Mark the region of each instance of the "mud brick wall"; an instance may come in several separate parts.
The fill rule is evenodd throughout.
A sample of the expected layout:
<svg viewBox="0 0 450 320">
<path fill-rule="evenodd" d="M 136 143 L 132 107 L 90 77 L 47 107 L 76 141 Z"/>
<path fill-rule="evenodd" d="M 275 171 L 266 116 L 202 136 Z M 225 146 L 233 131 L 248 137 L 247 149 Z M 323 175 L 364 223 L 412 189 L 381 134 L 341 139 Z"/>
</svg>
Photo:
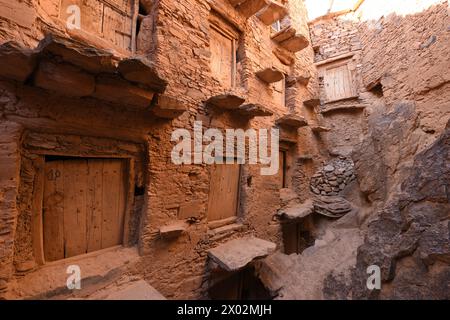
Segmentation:
<svg viewBox="0 0 450 320">
<path fill-rule="evenodd" d="M 246 20 L 226 1 L 175 1 L 163 0 L 155 8 L 155 31 L 156 51 L 149 50 L 147 55 L 154 60 L 169 83 L 166 93 L 177 96 L 189 106 L 189 111 L 172 123 L 174 127 L 166 127 L 162 130 L 152 130 L 149 139 L 149 202 L 140 244 L 142 250 L 148 258 L 144 258 L 143 266 L 147 279 L 159 290 L 169 298 L 197 298 L 205 295 L 208 285 L 206 250 L 222 242 L 247 233 L 281 244 L 280 226 L 271 220 L 279 205 L 279 177 L 261 176 L 259 165 L 243 166 L 241 181 L 239 218 L 244 226 L 242 231 L 226 235 L 223 239 L 213 240 L 207 234 L 206 217 L 210 184 L 210 166 L 192 165 L 175 166 L 170 161 L 170 151 L 174 144 L 168 143 L 172 128 L 192 128 L 194 121 L 203 121 L 204 128 L 269 128 L 273 126 L 275 119 L 290 112 L 303 113 L 302 103 L 282 107 L 274 95 L 273 87 L 256 78 L 255 72 L 267 67 L 275 66 L 289 75 L 307 67 L 313 74 L 312 57 L 308 48 L 296 55 L 297 61 L 293 67 L 284 66 L 272 53 L 275 45 L 270 39 L 271 30 L 255 17 Z M 204 103 L 211 96 L 224 93 L 225 89 L 215 80 L 210 71 L 211 58 L 210 49 L 210 12 L 214 12 L 239 31 L 238 65 L 237 86 L 232 90 L 250 102 L 263 104 L 275 113 L 273 117 L 254 119 L 248 122 L 240 117 L 227 112 L 216 112 L 206 107 Z M 168 241 L 159 238 L 158 233 L 160 227 L 180 219 L 180 212 L 192 211 L 198 222 L 190 226 L 185 234 L 176 240 Z M 304 6 L 293 6 L 290 14 L 298 19 L 294 23 L 298 31 L 307 32 Z M 293 93 L 296 101 L 308 100 L 308 90 L 304 88 Z"/>
<path fill-rule="evenodd" d="M 161 75 L 169 84 L 165 93 L 178 99 L 188 107 L 188 111 L 173 121 L 157 120 L 146 110 L 134 110 L 125 106 L 111 105 L 93 100 L 62 97 L 42 90 L 1 81 L 2 99 L 0 113 L 5 119 L 23 127 L 27 131 L 80 136 L 109 138 L 143 144 L 146 148 L 142 157 L 145 164 L 144 174 L 145 194 L 139 201 L 144 207 L 137 242 L 143 259 L 134 272 L 146 279 L 168 298 L 205 298 L 208 282 L 206 250 L 232 238 L 250 234 L 281 244 L 280 226 L 272 220 L 280 204 L 280 184 L 278 176 L 260 176 L 260 165 L 242 166 L 239 221 L 243 226 L 241 230 L 228 233 L 218 238 L 211 238 L 208 232 L 206 215 L 210 185 L 210 165 L 174 165 L 169 156 L 175 143 L 170 142 L 172 131 L 178 128 L 192 130 L 194 121 L 203 121 L 204 128 L 272 128 L 277 118 L 292 112 L 298 113 L 315 120 L 314 115 L 306 113 L 302 102 L 313 97 L 317 89 L 312 47 L 293 55 L 295 62 L 292 66 L 283 65 L 272 52 L 278 46 L 270 40 L 271 28 L 255 17 L 246 20 L 225 0 L 190 0 L 184 1 L 160 0 L 147 7 L 147 15 L 142 21 L 137 44 L 138 53 L 153 61 Z M 217 14 L 240 33 L 239 46 L 238 80 L 234 93 L 246 98 L 246 102 L 260 103 L 274 112 L 274 117 L 261 118 L 248 121 L 233 113 L 213 111 L 205 106 L 205 101 L 212 96 L 226 92 L 211 73 L 210 24 L 209 19 L 212 13 Z M 34 48 L 47 32 L 61 32 L 78 40 L 80 36 L 69 32 L 58 18 L 58 1 L 51 0 L 41 1 L 21 2 L 21 10 L 32 13 L 23 24 L 14 13 L 9 19 L 0 18 L 0 41 L 17 40 L 26 47 Z M 13 264 L 13 247 L 16 246 L 16 261 L 21 270 L 24 261 L 32 260 L 27 232 L 28 210 L 25 206 L 21 212 L 11 211 L 7 216 L 14 222 L 4 240 L 9 246 L 1 246 L 1 271 L 10 279 L 18 269 Z M 287 106 L 281 105 L 272 85 L 268 85 L 257 78 L 255 72 L 274 65 L 289 76 L 309 75 L 311 79 L 308 84 L 297 83 L 289 89 Z M 289 7 L 292 26 L 308 37 L 305 7 L 301 1 L 290 1 Z M 163 240 L 158 233 L 160 228 L 179 220 L 188 218 L 192 222 L 184 234 L 173 240 Z M 293 157 L 314 147 L 309 140 L 311 133 L 309 128 L 299 129 L 298 150 L 294 150 Z M 81 40 L 98 47 L 105 47 L 105 43 L 85 36 Z M 297 183 L 296 188 L 308 189 L 306 173 L 304 179 Z M 303 165 L 294 158 L 293 173 Z M 18 190 L 20 181 L 13 180 L 12 185 Z M 15 226 L 18 215 L 23 223 Z M 23 195 L 21 204 L 30 200 Z M 14 162 L 18 173 L 20 162 Z M 13 233 L 17 230 L 21 231 L 19 237 Z M 120 57 L 123 52 L 112 51 Z M 18 140 L 25 131 L 19 131 Z"/>
<path fill-rule="evenodd" d="M 363 75 L 363 84 L 367 86 L 377 81 L 381 82 L 385 99 L 388 104 L 402 100 L 409 100 L 416 101 L 417 108 L 421 115 L 420 126 L 422 130 L 436 137 L 435 133 L 442 133 L 445 127 L 450 107 L 448 102 L 450 97 L 449 88 L 450 75 L 447 71 L 450 64 L 450 58 L 448 54 L 450 35 L 448 28 L 448 1 L 435 1 L 437 3 L 425 11 L 404 16 L 393 14 L 379 20 L 361 24 L 359 28 L 361 40 L 364 48 L 362 53 Z"/>
</svg>

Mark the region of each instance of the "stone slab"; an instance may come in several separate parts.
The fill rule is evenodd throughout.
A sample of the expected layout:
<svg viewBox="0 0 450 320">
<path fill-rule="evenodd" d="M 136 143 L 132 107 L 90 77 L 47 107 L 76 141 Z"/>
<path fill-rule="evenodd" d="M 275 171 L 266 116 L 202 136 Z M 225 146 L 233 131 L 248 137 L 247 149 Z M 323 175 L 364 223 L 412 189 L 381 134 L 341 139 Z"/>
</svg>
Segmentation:
<svg viewBox="0 0 450 320">
<path fill-rule="evenodd" d="M 227 271 L 235 271 L 240 270 L 255 259 L 262 258 L 274 252 L 277 244 L 254 237 L 246 237 L 244 238 L 232 240 L 209 250 L 208 253 L 209 257 L 222 268 Z"/>
<path fill-rule="evenodd" d="M 147 283 L 147 282 L 143 280 L 139 280 L 128 284 L 125 286 L 121 287 L 116 291 L 111 293 L 106 296 L 103 300 L 166 300 L 166 298 L 154 288 Z"/>
</svg>

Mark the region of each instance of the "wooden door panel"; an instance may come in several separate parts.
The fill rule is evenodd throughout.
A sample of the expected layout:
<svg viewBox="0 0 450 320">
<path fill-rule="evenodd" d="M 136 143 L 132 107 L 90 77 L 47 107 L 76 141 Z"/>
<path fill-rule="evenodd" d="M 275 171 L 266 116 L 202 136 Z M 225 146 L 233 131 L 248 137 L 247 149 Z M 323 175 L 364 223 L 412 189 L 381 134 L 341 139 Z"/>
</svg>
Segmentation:
<svg viewBox="0 0 450 320">
<path fill-rule="evenodd" d="M 54 261 L 91 252 L 121 244 L 123 237 L 123 227 L 125 211 L 125 196 L 126 192 L 124 174 L 125 167 L 122 160 L 112 159 L 71 159 L 69 160 L 59 160 L 46 162 L 43 211 L 43 225 L 44 253 L 46 261 Z"/>
<path fill-rule="evenodd" d="M 47 261 L 52 261 L 59 260 L 64 258 L 64 186 L 63 181 L 64 167 L 62 161 L 55 161 L 46 163 L 45 178 L 45 182 L 43 201 L 43 230 L 44 256 Z"/>
<path fill-rule="evenodd" d="M 125 207 L 122 169 L 122 163 L 117 160 L 105 160 L 103 164 L 103 208 L 102 231 L 102 247 L 106 248 L 109 247 L 121 244 L 123 235 L 123 224 Z"/>
<path fill-rule="evenodd" d="M 88 182 L 87 205 L 87 252 L 90 252 L 102 249 L 102 225 L 103 203 L 103 161 L 91 159 L 92 160 L 88 160 Z"/>
<path fill-rule="evenodd" d="M 236 216 L 237 212 L 239 187 L 240 165 L 236 164 L 217 164 L 212 168 L 211 177 L 208 211 L 208 221 L 220 220 Z"/>
<path fill-rule="evenodd" d="M 210 31 L 211 63 L 211 69 L 212 73 L 221 83 L 223 85 L 230 88 L 233 84 L 234 63 L 233 54 L 233 40 L 227 37 L 215 29 L 216 28 L 211 28 Z"/>
<path fill-rule="evenodd" d="M 87 180 L 88 176 L 87 171 L 87 164 L 86 160 L 71 160 L 67 161 L 64 161 L 64 231 L 65 253 L 66 258 L 82 254 L 87 252 L 86 230 L 86 206 Z"/>
</svg>

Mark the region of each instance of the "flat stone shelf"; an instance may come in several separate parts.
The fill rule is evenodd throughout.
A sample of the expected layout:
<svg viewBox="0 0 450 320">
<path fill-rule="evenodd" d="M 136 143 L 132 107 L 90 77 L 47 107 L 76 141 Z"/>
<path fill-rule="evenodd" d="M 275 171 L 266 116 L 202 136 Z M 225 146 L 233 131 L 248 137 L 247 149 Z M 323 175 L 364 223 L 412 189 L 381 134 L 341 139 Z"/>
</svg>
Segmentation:
<svg viewBox="0 0 450 320">
<path fill-rule="evenodd" d="M 309 45 L 309 41 L 304 35 L 300 34 L 295 34 L 295 35 L 279 43 L 280 46 L 285 49 L 291 52 L 298 52 L 308 47 Z"/>
<path fill-rule="evenodd" d="M 151 110 L 156 116 L 165 119 L 173 119 L 177 118 L 187 111 L 187 106 L 177 99 L 173 97 L 164 95 L 158 95 L 153 101 L 152 105 Z"/>
<path fill-rule="evenodd" d="M 273 51 L 273 53 L 278 59 L 282 64 L 289 66 L 293 65 L 295 62 L 295 58 L 294 53 L 291 52 L 280 47 L 275 47 Z"/>
<path fill-rule="evenodd" d="M 312 126 L 311 129 L 314 133 L 318 133 L 327 132 L 331 131 L 331 129 L 327 127 L 319 126 Z"/>
<path fill-rule="evenodd" d="M 273 113 L 271 110 L 264 106 L 259 104 L 247 104 L 240 106 L 238 109 L 240 114 L 249 118 L 260 117 L 268 117 L 273 115 Z"/>
<path fill-rule="evenodd" d="M 292 137 L 285 136 L 281 135 L 279 139 L 280 139 L 280 143 L 281 142 L 289 144 L 297 144 L 298 141 Z"/>
<path fill-rule="evenodd" d="M 362 105 L 341 105 L 337 106 L 325 106 L 320 112 L 320 113 L 325 115 L 325 114 L 342 111 L 345 112 L 360 112 L 366 108 L 366 106 Z"/>
<path fill-rule="evenodd" d="M 268 5 L 259 12 L 258 11 L 257 16 L 265 25 L 269 26 L 285 17 L 288 13 L 288 12 L 287 8 L 280 4 L 274 1 L 270 0 Z"/>
<path fill-rule="evenodd" d="M 295 76 L 291 76 L 287 77 L 286 82 L 288 86 L 292 86 L 296 84 L 300 84 L 305 86 L 309 83 L 311 76 L 310 74 L 305 72 L 304 74 L 299 75 Z"/>
<path fill-rule="evenodd" d="M 239 108 L 245 101 L 245 99 L 239 96 L 232 94 L 220 94 L 222 95 L 217 95 L 210 98 L 206 101 L 206 106 L 211 107 L 228 110 L 235 110 Z"/>
<path fill-rule="evenodd" d="M 263 81 L 267 83 L 273 83 L 278 82 L 284 79 L 284 75 L 281 71 L 274 67 L 270 67 L 272 68 L 267 68 L 256 72 L 256 76 Z"/>
<path fill-rule="evenodd" d="M 313 108 L 320 105 L 321 102 L 320 99 L 316 98 L 312 98 L 314 99 L 310 99 L 303 102 L 303 103 L 306 107 Z"/>
<path fill-rule="evenodd" d="M 167 85 L 167 82 L 161 79 L 157 73 L 154 64 L 148 60 L 144 58 L 132 58 L 130 59 L 125 59 L 120 61 L 118 67 L 120 73 L 126 80 L 144 85 L 156 93 L 160 93 L 164 92 Z"/>
<path fill-rule="evenodd" d="M 247 0 L 245 1 L 238 1 L 238 3 L 235 7 L 237 11 L 243 15 L 247 19 L 251 17 L 257 13 L 262 9 L 267 6 L 268 2 L 268 0 Z M 230 1 L 230 3 L 232 2 L 236 3 L 236 1 Z"/>
<path fill-rule="evenodd" d="M 284 116 L 276 120 L 276 124 L 280 126 L 285 126 L 295 128 L 297 129 L 303 127 L 308 126 L 308 124 L 306 120 L 302 117 L 297 115 L 291 114 Z"/>
<path fill-rule="evenodd" d="M 187 229 L 187 225 L 185 221 L 176 221 L 168 225 L 164 226 L 159 229 L 160 236 L 165 239 L 172 239 L 180 236 Z"/>
<path fill-rule="evenodd" d="M 254 237 L 246 237 L 229 241 L 208 251 L 208 256 L 223 269 L 230 272 L 239 270 L 243 268 L 254 260 L 259 258 L 263 258 L 274 252 L 276 249 L 276 244 L 271 242 Z"/>
<path fill-rule="evenodd" d="M 278 32 L 272 35 L 271 38 L 271 39 L 277 43 L 280 43 L 295 36 L 296 34 L 296 29 L 290 26 L 287 26 Z"/>
<path fill-rule="evenodd" d="M 295 220 L 299 219 L 304 218 L 313 213 L 314 211 L 314 207 L 313 202 L 310 198 L 303 203 L 278 210 L 277 215 L 278 216 L 283 219 L 290 220 Z"/>
</svg>

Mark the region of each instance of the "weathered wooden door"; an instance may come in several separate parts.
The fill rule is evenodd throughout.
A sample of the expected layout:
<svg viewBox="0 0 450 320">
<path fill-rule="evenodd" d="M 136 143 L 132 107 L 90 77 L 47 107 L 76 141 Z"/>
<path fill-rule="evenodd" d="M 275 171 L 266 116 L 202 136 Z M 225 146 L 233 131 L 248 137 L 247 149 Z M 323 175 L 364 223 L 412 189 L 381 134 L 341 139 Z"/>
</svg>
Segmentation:
<svg viewBox="0 0 450 320">
<path fill-rule="evenodd" d="M 237 215 L 239 188 L 240 168 L 240 164 L 215 164 L 211 172 L 208 212 L 208 220 L 211 221 L 226 219 Z"/>
<path fill-rule="evenodd" d="M 62 160 L 46 161 L 43 206 L 43 227 L 44 255 L 46 261 L 54 261 L 79 255 L 122 244 L 123 238 L 123 229 L 125 210 L 125 199 L 126 191 L 124 175 L 124 165 L 123 160 L 113 159 L 60 159 Z"/>
<path fill-rule="evenodd" d="M 351 72 L 347 63 L 343 63 L 327 67 L 324 75 L 325 85 L 326 98 L 328 102 L 335 101 L 352 97 L 356 96 L 356 91 L 354 87 L 353 78 Z"/>
<path fill-rule="evenodd" d="M 217 28 L 214 27 L 210 29 L 211 63 L 211 67 L 212 73 L 220 82 L 224 86 L 228 88 L 232 88 L 234 81 L 234 40 L 226 35 Z"/>
</svg>

